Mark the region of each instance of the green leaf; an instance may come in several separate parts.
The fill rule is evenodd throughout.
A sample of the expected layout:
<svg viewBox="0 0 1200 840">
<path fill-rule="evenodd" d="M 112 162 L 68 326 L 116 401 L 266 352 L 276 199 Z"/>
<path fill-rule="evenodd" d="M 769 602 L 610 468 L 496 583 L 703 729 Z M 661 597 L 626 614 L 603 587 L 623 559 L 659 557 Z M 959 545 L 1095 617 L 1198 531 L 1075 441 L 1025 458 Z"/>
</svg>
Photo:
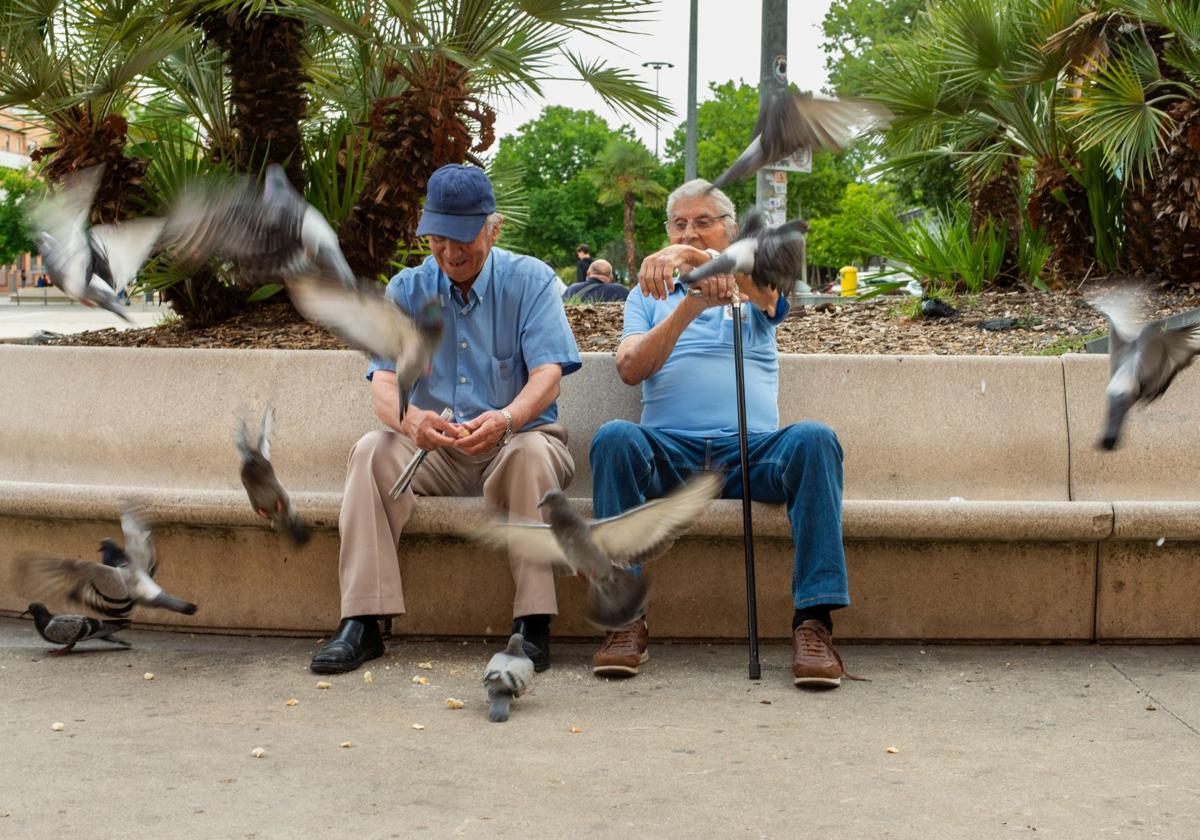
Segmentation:
<svg viewBox="0 0 1200 840">
<path fill-rule="evenodd" d="M 252 303 L 267 299 L 279 292 L 285 287 L 281 284 L 271 283 L 258 288 L 247 298 L 247 302 Z"/>
</svg>

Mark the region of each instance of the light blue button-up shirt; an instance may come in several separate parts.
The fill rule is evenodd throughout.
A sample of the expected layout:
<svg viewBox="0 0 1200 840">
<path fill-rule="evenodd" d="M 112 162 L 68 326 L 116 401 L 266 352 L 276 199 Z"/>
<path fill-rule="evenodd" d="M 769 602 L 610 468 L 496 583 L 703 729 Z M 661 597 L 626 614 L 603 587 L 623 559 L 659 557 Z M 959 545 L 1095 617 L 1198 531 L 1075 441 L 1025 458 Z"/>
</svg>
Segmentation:
<svg viewBox="0 0 1200 840">
<path fill-rule="evenodd" d="M 642 424 L 655 429 L 706 437 L 718 437 L 737 434 L 737 408 L 733 346 L 732 306 L 706 308 L 683 332 L 662 367 L 642 383 Z M 741 305 L 745 372 L 747 426 L 749 433 L 772 431 L 779 427 L 778 392 L 779 367 L 775 331 L 788 312 L 787 300 L 781 297 L 772 318 L 750 303 Z M 687 288 L 677 280 L 672 293 L 662 301 L 642 295 L 635 287 L 625 301 L 623 338 L 645 333 L 668 317 L 685 298 Z"/>
<path fill-rule="evenodd" d="M 551 268 L 539 260 L 493 247 L 465 300 L 431 255 L 417 268 L 405 268 L 390 281 L 385 293 L 407 311 L 416 313 L 428 299 L 440 297 L 444 304 L 445 329 L 432 360 L 432 372 L 417 383 L 410 393 L 410 402 L 422 409 L 439 411 L 448 406 L 453 410 L 454 422 L 466 422 L 486 411 L 506 407 L 526 385 L 530 370 L 548 364 L 560 364 L 564 376 L 581 368 L 581 359 L 557 290 L 556 277 Z M 556 401 L 523 428 L 530 428 L 557 421 L 558 411 Z M 379 369 L 394 371 L 394 360 L 373 359 L 367 371 L 368 380 Z"/>
</svg>

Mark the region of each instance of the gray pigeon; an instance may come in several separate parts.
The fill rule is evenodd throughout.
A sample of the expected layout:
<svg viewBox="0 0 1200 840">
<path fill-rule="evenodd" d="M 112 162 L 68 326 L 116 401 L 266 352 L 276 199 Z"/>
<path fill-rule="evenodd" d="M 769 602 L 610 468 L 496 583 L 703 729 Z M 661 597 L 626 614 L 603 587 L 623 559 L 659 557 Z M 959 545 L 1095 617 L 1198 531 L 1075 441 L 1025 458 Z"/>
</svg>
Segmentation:
<svg viewBox="0 0 1200 840">
<path fill-rule="evenodd" d="M 533 661 L 525 654 L 523 647 L 524 639 L 520 633 L 515 633 L 510 638 L 505 650 L 494 655 L 487 664 L 483 678 L 483 683 L 489 695 L 489 720 L 493 722 L 505 722 L 509 718 L 512 700 L 527 692 L 535 674 Z"/>
<path fill-rule="evenodd" d="M 765 166 L 779 162 L 801 148 L 843 150 L 859 131 L 877 125 L 886 125 L 891 119 L 890 113 L 882 106 L 857 100 L 816 98 L 810 93 L 787 93 L 763 98 L 751 143 L 735 162 L 713 182 L 713 188 L 721 188 L 734 181 L 749 177 Z"/>
<path fill-rule="evenodd" d="M 767 226 L 765 214 L 756 209 L 750 209 L 739 229 L 738 237 L 717 257 L 681 276 L 681 281 L 690 286 L 701 280 L 720 274 L 748 274 L 759 288 L 779 291 L 785 297 L 790 294 L 802 272 L 805 258 L 805 240 L 803 235 L 808 225 L 799 219 L 776 226 Z"/>
<path fill-rule="evenodd" d="M 255 283 L 315 270 L 334 274 L 346 288 L 356 288 L 357 281 L 341 250 L 336 234 L 325 218 L 294 189 L 281 166 L 273 164 L 266 171 L 261 192 L 253 180 L 243 176 L 195 181 L 182 191 L 169 216 L 164 238 L 172 252 L 188 262 L 202 262 L 213 256 L 236 260 L 241 273 Z"/>
<path fill-rule="evenodd" d="M 1200 351 L 1200 323 L 1168 330 L 1158 323 L 1139 324 L 1136 304 L 1130 292 L 1126 291 L 1092 303 L 1093 307 L 1104 314 L 1110 325 L 1109 347 L 1110 377 L 1107 392 L 1108 403 L 1106 425 L 1100 445 L 1104 450 L 1112 450 L 1117 446 L 1124 418 L 1134 404 L 1152 402 L 1162 395 L 1179 372 L 1191 364 L 1196 353 Z"/>
<path fill-rule="evenodd" d="M 427 301 L 415 318 L 383 294 L 344 289 L 307 275 L 289 281 L 288 287 L 293 303 L 305 318 L 328 329 L 344 341 L 372 357 L 394 361 L 398 383 L 400 418 L 404 417 L 411 388 L 428 369 L 444 330 L 443 304 L 435 298 Z"/>
<path fill-rule="evenodd" d="M 151 533 L 140 513 L 128 509 L 120 518 L 126 542 L 123 549 L 110 539 L 101 540 L 102 563 L 97 563 L 37 555 L 22 557 L 21 568 L 27 586 L 36 589 L 49 600 L 61 596 L 109 618 L 128 619 L 134 605 L 166 609 L 189 615 L 197 611 L 196 605 L 177 598 L 164 591 L 153 579 L 157 567 Z"/>
<path fill-rule="evenodd" d="M 692 526 L 721 488 L 724 480 L 716 473 L 701 473 L 666 496 L 604 520 L 586 520 L 573 509 L 565 495 L 558 491 L 547 492 L 540 505 L 548 509 L 548 524 L 491 524 L 468 534 L 491 547 L 512 550 L 532 560 L 548 563 L 584 576 L 589 582 L 587 619 L 604 630 L 623 629 L 644 613 L 649 592 L 648 575 L 630 569 L 661 555 Z"/>
<path fill-rule="evenodd" d="M 270 460 L 270 437 L 273 418 L 273 408 L 269 403 L 264 410 L 257 444 L 251 443 L 250 434 L 244 418 L 240 421 L 235 441 L 241 458 L 241 479 L 255 512 L 268 520 L 277 532 L 288 534 L 295 544 L 304 545 L 310 537 L 309 531 L 294 509 L 285 490 L 278 480 Z"/>
<path fill-rule="evenodd" d="M 129 321 L 116 296 L 128 288 L 156 245 L 164 224 L 160 219 L 140 219 L 114 224 L 88 226 L 88 217 L 103 171 L 103 166 L 94 166 L 65 177 L 55 194 L 36 203 L 28 214 L 32 237 L 43 257 L 47 272 L 53 284 L 71 298 L 88 306 L 99 306 Z"/>
<path fill-rule="evenodd" d="M 69 653 L 76 644 L 91 639 L 95 639 L 128 648 L 130 643 L 110 636 L 130 626 L 127 620 L 111 621 L 102 621 L 94 618 L 78 615 L 54 615 L 41 603 L 36 602 L 30 604 L 28 608 L 21 616 L 32 615 L 36 628 L 41 637 L 50 643 L 64 645 L 63 648 L 50 651 L 53 655 Z"/>
</svg>

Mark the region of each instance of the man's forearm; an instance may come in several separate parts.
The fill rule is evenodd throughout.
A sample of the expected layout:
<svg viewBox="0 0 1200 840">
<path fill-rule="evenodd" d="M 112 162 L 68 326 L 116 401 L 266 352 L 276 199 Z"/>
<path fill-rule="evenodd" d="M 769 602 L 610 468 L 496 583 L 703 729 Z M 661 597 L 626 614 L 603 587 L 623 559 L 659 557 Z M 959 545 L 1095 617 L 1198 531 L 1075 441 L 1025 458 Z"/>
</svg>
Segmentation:
<svg viewBox="0 0 1200 840">
<path fill-rule="evenodd" d="M 530 372 L 528 381 L 511 403 L 506 407 L 513 417 L 513 431 L 518 430 L 540 416 L 559 396 L 563 369 L 557 364 L 548 364 L 536 368 Z"/>
</svg>

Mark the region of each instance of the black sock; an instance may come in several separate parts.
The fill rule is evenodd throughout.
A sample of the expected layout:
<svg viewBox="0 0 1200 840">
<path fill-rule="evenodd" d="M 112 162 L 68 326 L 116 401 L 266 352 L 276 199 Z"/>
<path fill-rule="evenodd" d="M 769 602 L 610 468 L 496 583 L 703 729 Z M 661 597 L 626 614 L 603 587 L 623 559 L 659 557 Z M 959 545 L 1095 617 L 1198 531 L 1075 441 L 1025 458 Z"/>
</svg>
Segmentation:
<svg viewBox="0 0 1200 840">
<path fill-rule="evenodd" d="M 804 621 L 811 620 L 820 620 L 825 626 L 828 631 L 832 634 L 833 626 L 831 615 L 831 608 L 827 605 L 815 605 L 795 610 L 792 623 L 792 628 L 794 632 Z"/>
<path fill-rule="evenodd" d="M 537 638 L 543 638 L 549 635 L 549 630 L 550 622 L 552 617 L 547 614 L 532 614 L 517 617 L 514 621 L 514 626 L 519 622 L 523 622 L 526 631 L 525 635 Z"/>
</svg>

